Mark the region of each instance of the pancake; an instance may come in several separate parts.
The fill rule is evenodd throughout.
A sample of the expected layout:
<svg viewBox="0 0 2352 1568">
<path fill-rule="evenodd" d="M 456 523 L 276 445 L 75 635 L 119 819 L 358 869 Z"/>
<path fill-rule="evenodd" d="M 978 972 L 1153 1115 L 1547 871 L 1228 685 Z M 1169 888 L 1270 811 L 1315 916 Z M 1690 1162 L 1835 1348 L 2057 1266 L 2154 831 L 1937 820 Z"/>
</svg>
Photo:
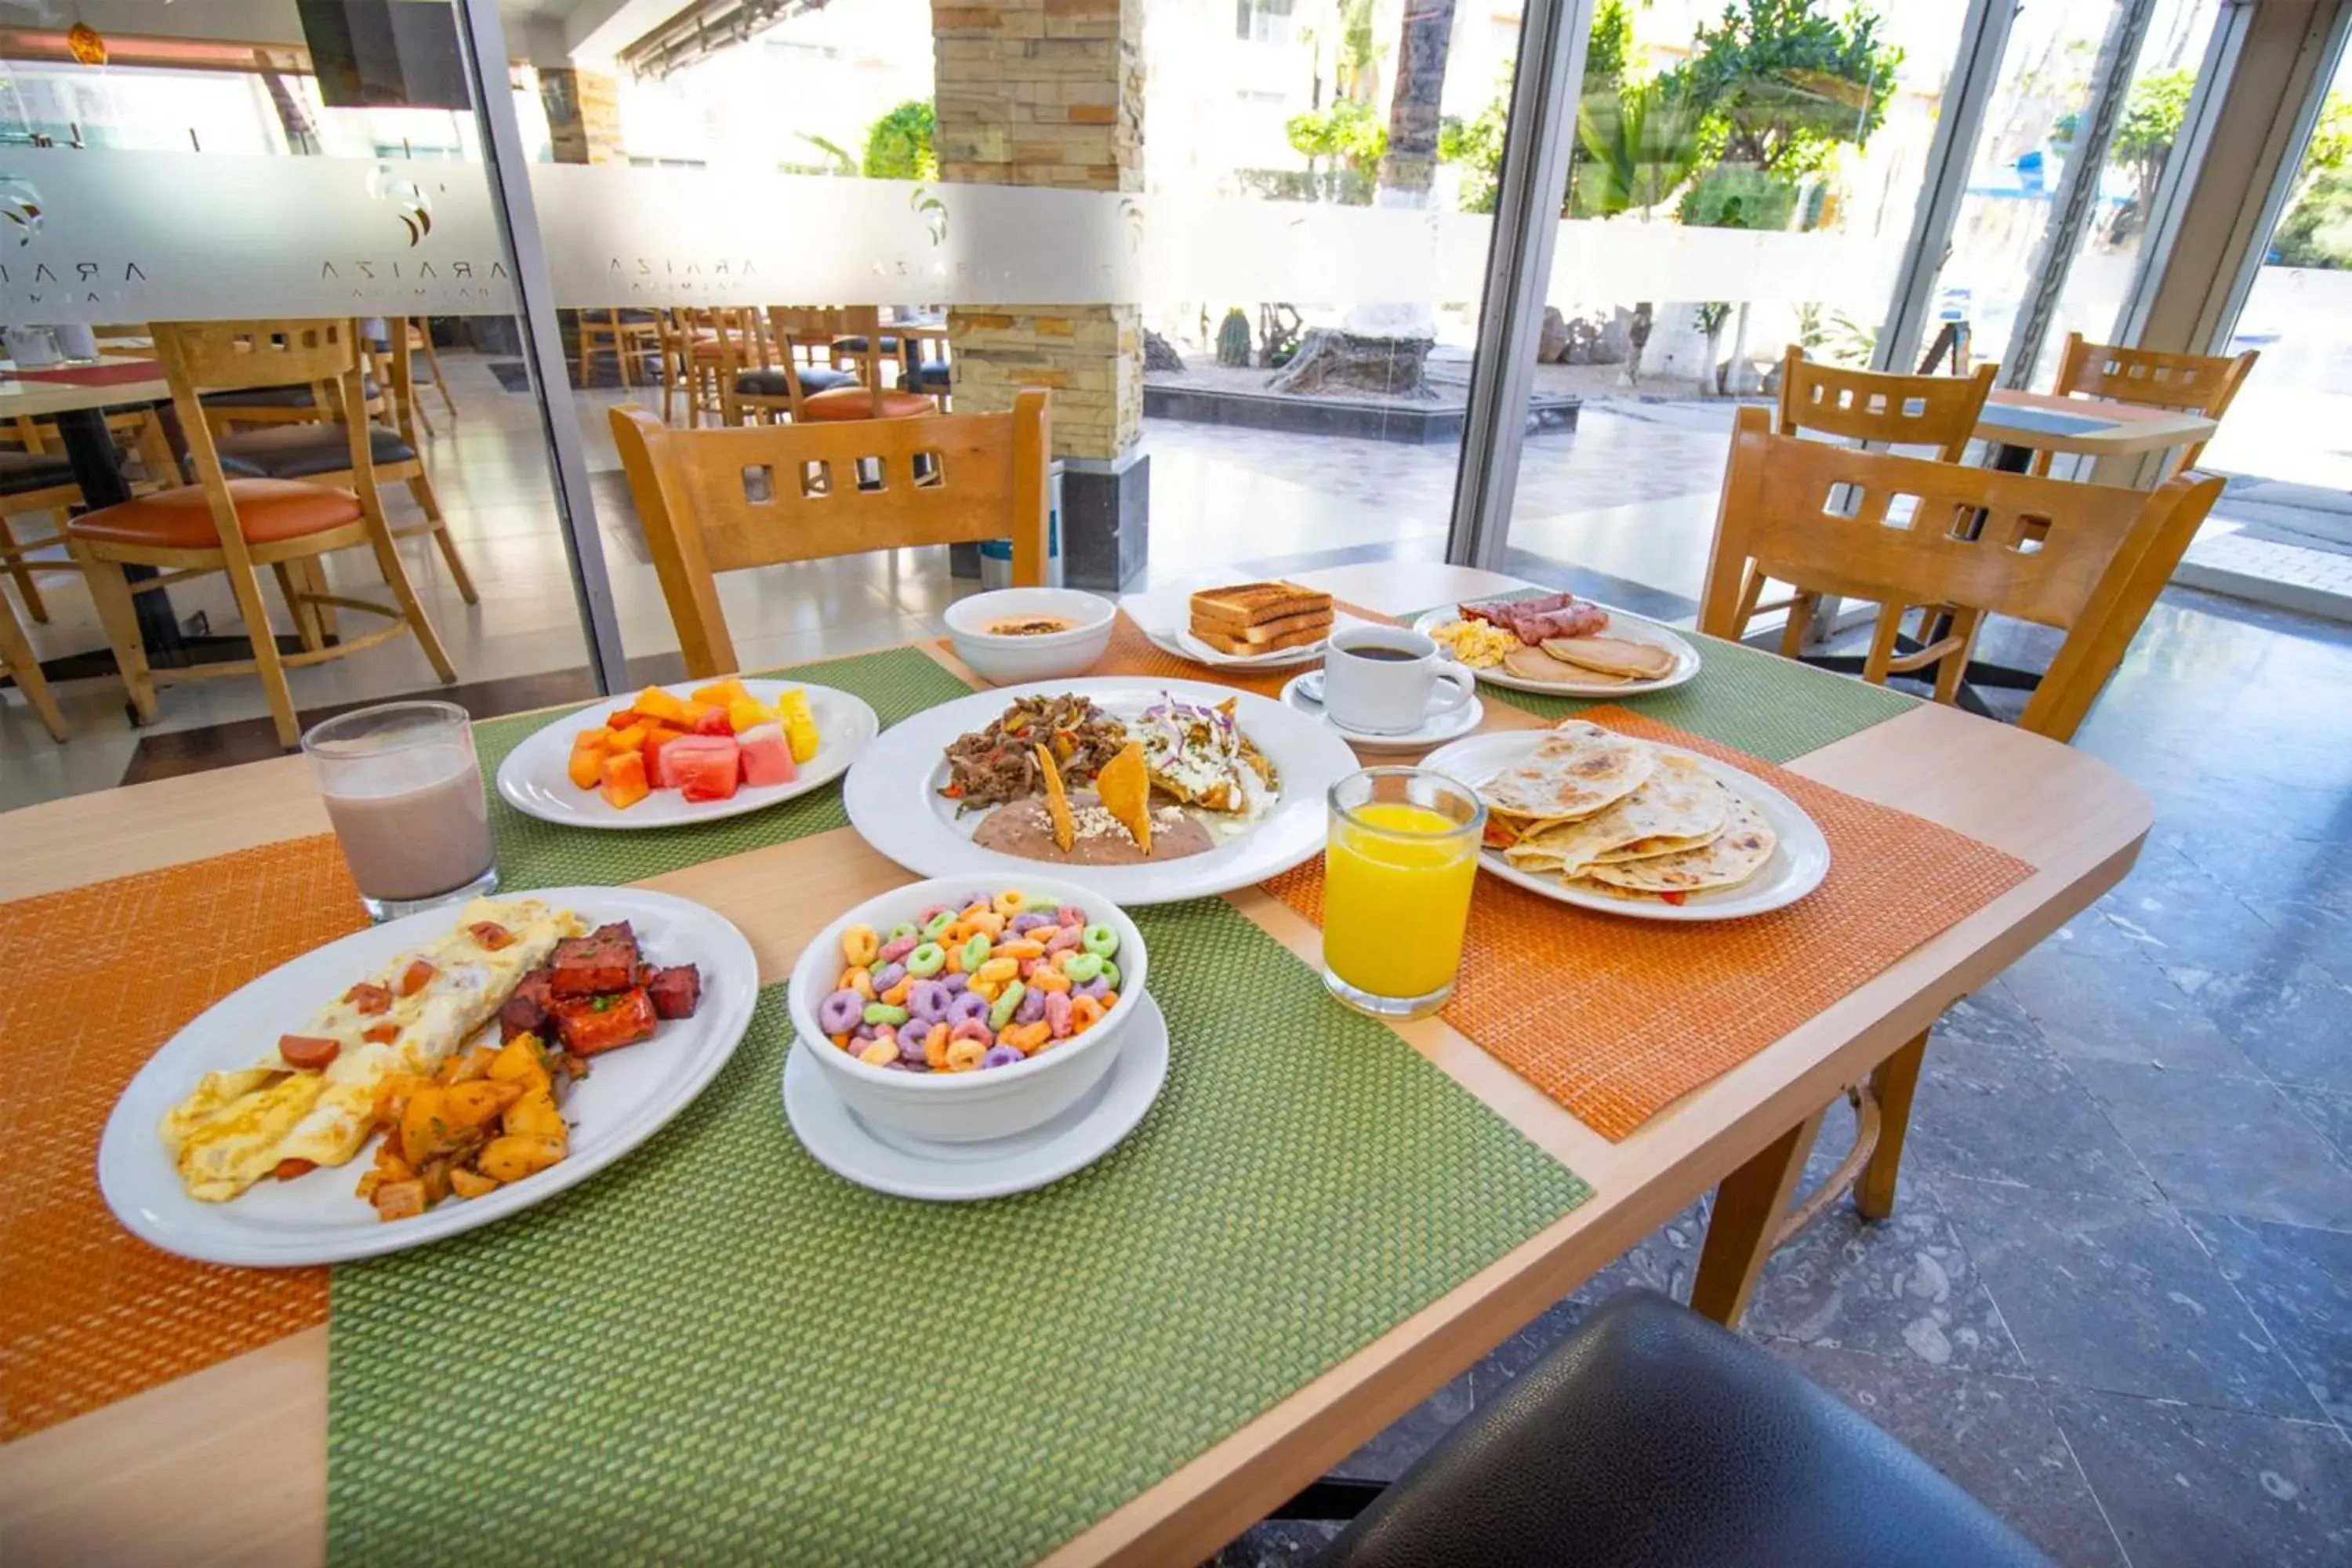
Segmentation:
<svg viewBox="0 0 2352 1568">
<path fill-rule="evenodd" d="M 1591 685 L 1624 684 L 1630 678 L 1609 674 L 1557 658 L 1540 647 L 1523 647 L 1506 655 L 1502 661 L 1505 670 L 1522 679 L 1549 683 L 1576 683 Z"/>
<path fill-rule="evenodd" d="M 1661 679 L 1674 670 L 1675 659 L 1672 650 L 1657 645 L 1609 637 L 1547 638 L 1540 647 L 1547 655 L 1587 671 L 1633 680 Z"/>
<path fill-rule="evenodd" d="M 1726 829 L 1729 799 L 1716 779 L 1696 763 L 1681 755 L 1659 753 L 1656 771 L 1639 788 L 1617 803 L 1581 820 L 1550 826 L 1506 849 L 1506 858 L 1514 866 L 1528 871 L 1551 870 L 1574 878 L 1591 866 L 1682 852 L 1704 847 Z"/>
<path fill-rule="evenodd" d="M 1737 886 L 1749 879 L 1771 858 L 1778 836 L 1755 804 L 1727 790 L 1727 821 L 1722 835 L 1700 848 L 1618 863 L 1591 865 L 1584 874 L 1589 880 L 1635 893 L 1684 894 Z"/>
<path fill-rule="evenodd" d="M 1500 773 L 1479 789 L 1490 808 L 1528 821 L 1517 825 L 1525 837 L 1547 826 L 1590 816 L 1634 793 L 1656 772 L 1658 754 L 1643 743 L 1587 721 L 1570 719 L 1547 734 L 1529 756 Z"/>
</svg>

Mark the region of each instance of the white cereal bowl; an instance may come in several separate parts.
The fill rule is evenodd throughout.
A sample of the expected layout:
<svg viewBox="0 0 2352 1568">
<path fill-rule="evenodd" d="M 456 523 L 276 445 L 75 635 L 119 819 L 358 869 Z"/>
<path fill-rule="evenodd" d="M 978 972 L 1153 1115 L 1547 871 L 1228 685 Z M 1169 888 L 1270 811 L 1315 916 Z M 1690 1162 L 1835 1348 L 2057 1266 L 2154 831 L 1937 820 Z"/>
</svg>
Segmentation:
<svg viewBox="0 0 2352 1568">
<path fill-rule="evenodd" d="M 955 651 L 970 668 L 995 686 L 1076 676 L 1090 670 L 1108 647 L 1118 609 L 1114 601 L 1079 590 L 1053 588 L 1013 588 L 980 593 L 951 603 L 943 616 Z M 986 629 L 993 623 L 1037 615 L 1068 620 L 1070 630 L 1034 636 L 998 635 Z"/>
<path fill-rule="evenodd" d="M 961 904 L 984 889 L 992 898 L 1004 890 L 1004 882 L 976 874 L 921 881 L 877 897 L 845 913 L 818 934 L 794 964 L 788 995 L 790 1014 L 799 1042 L 855 1114 L 877 1126 L 934 1142 L 968 1142 L 1011 1136 L 1034 1129 L 1080 1100 L 1112 1067 L 1135 1009 L 1128 1001 L 1144 995 L 1148 960 L 1141 934 L 1126 913 L 1098 895 L 1066 881 L 1024 874 L 1017 884 L 1032 903 L 1075 904 L 1087 910 L 1091 921 L 1109 925 L 1119 937 L 1120 1003 L 1090 1029 L 1022 1062 L 1001 1068 L 951 1074 L 910 1072 L 870 1065 L 833 1045 L 816 1020 L 816 1007 L 834 988 L 842 970 L 841 938 L 852 925 L 866 924 L 882 933 L 934 905 Z"/>
</svg>

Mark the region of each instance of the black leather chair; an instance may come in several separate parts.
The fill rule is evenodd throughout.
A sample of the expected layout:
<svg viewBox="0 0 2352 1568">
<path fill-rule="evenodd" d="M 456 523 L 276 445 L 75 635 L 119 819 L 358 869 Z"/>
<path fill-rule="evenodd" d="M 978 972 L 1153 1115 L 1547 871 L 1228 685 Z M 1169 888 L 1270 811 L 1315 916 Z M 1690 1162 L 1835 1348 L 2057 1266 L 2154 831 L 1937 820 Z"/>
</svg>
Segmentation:
<svg viewBox="0 0 2352 1568">
<path fill-rule="evenodd" d="M 1604 1568 L 2049 1568 L 2048 1560 L 2016 1532 L 1896 1441 L 1767 1352 L 1654 1292 L 1633 1289 L 1611 1299 L 1491 1405 L 1482 1406 L 1364 1510 L 1332 1544 L 1325 1563 L 1348 1568 L 1509 1568 L 1509 1564 Z"/>
</svg>

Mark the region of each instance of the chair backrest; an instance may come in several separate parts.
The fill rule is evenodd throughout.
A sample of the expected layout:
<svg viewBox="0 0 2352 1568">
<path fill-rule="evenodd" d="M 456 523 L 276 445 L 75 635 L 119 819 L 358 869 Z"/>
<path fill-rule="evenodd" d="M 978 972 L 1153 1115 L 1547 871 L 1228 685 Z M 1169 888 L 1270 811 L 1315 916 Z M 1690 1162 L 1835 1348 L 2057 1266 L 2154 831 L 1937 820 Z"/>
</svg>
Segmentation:
<svg viewBox="0 0 2352 1568">
<path fill-rule="evenodd" d="M 1859 442 L 1935 447 L 1945 462 L 1961 459 L 1990 389 L 1998 366 L 1985 363 L 1968 376 L 1910 375 L 1842 368 L 1808 360 L 1800 347 L 1790 344 L 1784 358 L 1778 411 L 1778 431 L 1787 437 L 1808 429 Z"/>
<path fill-rule="evenodd" d="M 2068 334 L 2053 389 L 2061 395 L 2081 394 L 2126 403 L 2197 413 L 2219 422 L 2260 357 L 2254 349 L 2231 356 L 2178 353 L 2088 342 L 2078 331 Z M 2168 475 L 2193 467 L 2204 449 L 2204 441 L 2180 450 L 2168 467 Z"/>
<path fill-rule="evenodd" d="M 2179 476 L 2150 493 L 1872 452 L 1780 436 L 1765 409 L 1738 410 L 1700 614 L 1701 631 L 1733 637 L 1743 577 L 1751 566 L 1777 578 L 1888 606 L 1951 605 L 1968 616 L 1970 637 L 1982 614 L 1997 614 L 2066 631 L 2065 642 L 2021 719 L 2024 726 L 2059 740 L 2070 739 L 2222 487 L 2219 478 Z M 1884 679 L 1886 649 L 1874 647 L 1872 678 Z M 1902 496 L 1916 500 L 1906 519 L 1891 504 Z"/>
<path fill-rule="evenodd" d="M 184 436 L 197 482 L 205 489 L 223 551 L 235 562 L 245 562 L 246 548 L 213 430 L 200 398 L 207 393 L 306 383 L 332 391 L 333 410 L 321 402 L 321 417 L 340 420 L 348 437 L 352 489 L 372 523 L 383 524 L 376 482 L 363 381 L 362 340 L 354 318 L 152 323 L 151 330 Z M 358 417 L 345 417 L 342 410 L 362 410 Z"/>
<path fill-rule="evenodd" d="M 714 583 L 717 574 L 750 567 L 910 546 L 1012 539 L 1015 584 L 1042 584 L 1047 546 L 1050 438 L 1047 393 L 1024 388 L 1010 413 L 689 429 L 667 427 L 647 410 L 623 405 L 609 411 L 614 438 L 690 674 L 704 678 L 735 671 L 738 665 Z"/>
<path fill-rule="evenodd" d="M 415 378 L 411 331 L 414 324 L 402 318 L 394 318 L 388 322 L 386 345 L 371 355 L 383 366 L 382 376 L 389 387 L 394 426 L 401 438 L 413 451 L 420 449 L 415 419 L 416 382 Z"/>
<path fill-rule="evenodd" d="M 771 337 L 775 343 L 786 374 L 793 416 L 797 419 L 803 396 L 794 359 L 794 348 L 814 344 L 824 346 L 829 363 L 832 343 L 845 339 L 860 341 L 865 347 L 855 352 L 859 379 L 870 395 L 872 417 L 881 418 L 887 387 L 882 369 L 884 329 L 878 306 L 843 307 L 770 307 L 767 312 Z"/>
</svg>

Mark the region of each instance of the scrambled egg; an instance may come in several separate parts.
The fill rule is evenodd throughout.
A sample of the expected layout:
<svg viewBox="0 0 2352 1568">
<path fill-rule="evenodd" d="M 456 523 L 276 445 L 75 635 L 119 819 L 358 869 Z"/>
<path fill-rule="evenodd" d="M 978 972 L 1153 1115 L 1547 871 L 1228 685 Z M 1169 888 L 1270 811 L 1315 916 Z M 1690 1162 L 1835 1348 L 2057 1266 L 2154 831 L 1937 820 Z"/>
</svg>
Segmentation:
<svg viewBox="0 0 2352 1568">
<path fill-rule="evenodd" d="M 191 1196 L 209 1203 L 228 1201 L 290 1159 L 322 1166 L 342 1165 L 356 1154 L 374 1127 L 379 1090 L 395 1074 L 429 1074 L 488 1023 L 524 976 L 546 960 L 560 939 L 586 930 L 577 916 L 532 899 L 472 900 L 463 909 L 456 929 L 426 948 L 400 953 L 368 981 L 394 993 L 389 1009 L 366 1014 L 349 992 L 322 1007 L 299 1033 L 336 1041 L 340 1050 L 322 1071 L 294 1071 L 273 1047 L 262 1062 L 249 1068 L 209 1074 L 159 1129 Z M 398 994 L 402 974 L 420 958 L 432 965 L 432 974 L 410 994 Z M 496 922 L 510 939 L 496 948 L 484 946 L 471 929 L 480 922 Z"/>
<path fill-rule="evenodd" d="M 1443 624 L 1429 631 L 1433 639 L 1450 651 L 1462 663 L 1476 669 L 1500 666 L 1506 658 L 1522 647 L 1519 637 L 1504 628 L 1486 622 L 1465 619 Z"/>
</svg>

